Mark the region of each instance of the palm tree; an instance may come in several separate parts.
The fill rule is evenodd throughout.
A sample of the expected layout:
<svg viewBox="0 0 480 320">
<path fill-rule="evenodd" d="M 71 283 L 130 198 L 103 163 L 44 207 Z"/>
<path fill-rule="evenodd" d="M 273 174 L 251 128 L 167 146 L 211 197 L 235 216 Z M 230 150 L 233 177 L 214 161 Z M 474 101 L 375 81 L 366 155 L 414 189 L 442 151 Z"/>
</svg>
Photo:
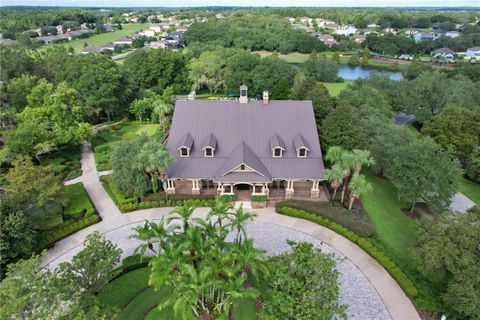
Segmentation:
<svg viewBox="0 0 480 320">
<path fill-rule="evenodd" d="M 345 178 L 348 174 L 348 171 L 343 168 L 338 164 L 334 164 L 331 169 L 326 169 L 325 171 L 325 175 L 330 182 L 331 187 L 334 192 L 332 198 L 332 204 L 338 190 L 342 184 Z"/>
<path fill-rule="evenodd" d="M 342 147 L 338 146 L 333 146 L 329 148 L 327 153 L 325 157 L 326 160 L 333 164 L 338 164 L 340 163 L 343 156 L 346 151 Z"/>
<path fill-rule="evenodd" d="M 148 141 L 143 144 L 136 158 L 135 166 L 143 170 L 147 173 L 150 178 L 152 189 L 155 194 L 158 189 L 157 183 L 159 175 L 161 176 L 170 165 L 174 159 L 164 147 L 160 146 L 157 141 Z"/>
<path fill-rule="evenodd" d="M 254 279 L 258 280 L 260 273 L 267 274 L 268 270 L 264 262 L 265 258 L 265 251 L 260 249 L 255 248 L 253 244 L 254 243 L 253 239 L 249 239 L 240 244 L 235 244 L 235 248 L 234 253 L 235 261 L 239 264 L 241 273 L 246 275 L 251 274 Z"/>
<path fill-rule="evenodd" d="M 366 180 L 364 176 L 356 174 L 355 174 L 352 179 L 350 183 L 351 189 L 350 197 L 349 210 L 351 210 L 354 202 L 357 199 L 361 196 L 371 191 L 372 187 Z"/>
<path fill-rule="evenodd" d="M 189 225 L 189 220 L 191 217 L 195 208 L 196 207 L 191 207 L 187 205 L 182 205 L 184 206 L 179 206 L 174 208 L 170 213 L 175 215 L 168 217 L 167 222 L 170 223 L 171 221 L 180 220 L 182 221 L 183 228 L 184 232 L 188 229 Z"/>
<path fill-rule="evenodd" d="M 344 151 L 343 156 L 342 154 L 340 165 L 342 169 L 346 171 L 346 175 L 344 180 L 343 185 L 341 196 L 341 202 L 343 205 L 344 201 L 345 195 L 348 188 L 349 179 L 352 174 L 352 169 L 353 171 L 356 165 L 356 159 L 352 152 L 348 151 Z"/>
<path fill-rule="evenodd" d="M 155 242 L 155 239 L 152 233 L 150 223 L 149 221 L 144 221 L 146 222 L 142 225 L 137 226 L 132 230 L 134 230 L 134 234 L 130 235 L 129 238 L 140 240 L 145 242 L 135 249 L 135 253 L 139 252 L 143 256 L 147 248 L 153 252 L 156 253 L 158 252 L 154 249 L 153 243 Z"/>
<path fill-rule="evenodd" d="M 153 104 L 153 112 L 158 115 L 159 124 L 162 126 L 164 124 L 166 117 L 167 114 L 171 112 L 173 108 L 172 105 L 167 103 L 162 100 L 158 99 L 160 100 L 156 100 Z"/>
<path fill-rule="evenodd" d="M 210 209 L 212 210 L 208 213 L 208 217 L 211 218 L 212 216 L 216 216 L 219 225 L 222 226 L 222 222 L 223 220 L 228 218 L 229 216 L 229 210 L 232 209 L 232 206 L 219 198 L 216 198 L 215 203 L 215 205 Z"/>
<path fill-rule="evenodd" d="M 369 167 L 375 164 L 375 160 L 370 156 L 370 151 L 366 150 L 354 149 L 352 152 L 353 155 L 355 168 L 354 169 L 354 173 L 358 175 L 363 166 Z"/>
<path fill-rule="evenodd" d="M 255 219 L 256 215 L 256 214 L 252 212 L 246 212 L 243 210 L 243 206 L 241 205 L 234 213 L 230 222 L 230 224 L 231 230 L 235 230 L 237 231 L 236 236 L 236 242 L 239 243 L 241 242 L 241 235 L 243 234 L 244 239 L 248 238 L 247 237 L 245 227 L 245 222 L 250 220 L 250 221 Z"/>
</svg>

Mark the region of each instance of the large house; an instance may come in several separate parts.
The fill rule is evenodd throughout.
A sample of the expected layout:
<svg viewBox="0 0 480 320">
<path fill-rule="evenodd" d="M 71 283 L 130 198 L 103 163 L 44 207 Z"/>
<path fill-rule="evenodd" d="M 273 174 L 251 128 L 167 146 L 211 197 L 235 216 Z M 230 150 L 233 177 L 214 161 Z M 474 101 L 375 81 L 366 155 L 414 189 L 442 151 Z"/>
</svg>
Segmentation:
<svg viewBox="0 0 480 320">
<path fill-rule="evenodd" d="M 325 200 L 326 194 L 321 183 L 325 179 L 322 155 L 311 101 L 269 100 L 267 92 L 263 92 L 263 100 L 249 100 L 247 93 L 248 88 L 242 84 L 239 100 L 177 100 L 175 107 L 171 127 L 166 145 L 171 155 L 175 157 L 175 161 L 167 170 L 167 179 L 163 187 L 168 194 L 203 194 L 207 195 L 228 194 L 235 195 L 236 199 L 248 199 L 253 194 L 263 194 L 274 200 L 295 197 Z"/>
<path fill-rule="evenodd" d="M 466 52 L 466 57 L 470 58 L 471 59 L 479 60 L 480 62 L 480 47 L 471 47 L 473 48 L 468 48 Z"/>
</svg>

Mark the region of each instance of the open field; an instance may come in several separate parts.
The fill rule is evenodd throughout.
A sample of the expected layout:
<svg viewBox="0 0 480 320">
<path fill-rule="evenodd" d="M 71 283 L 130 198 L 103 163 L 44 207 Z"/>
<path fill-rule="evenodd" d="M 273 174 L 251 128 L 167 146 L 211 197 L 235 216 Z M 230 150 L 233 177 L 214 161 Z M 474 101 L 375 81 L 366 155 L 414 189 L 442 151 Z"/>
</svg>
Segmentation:
<svg viewBox="0 0 480 320">
<path fill-rule="evenodd" d="M 123 29 L 112 32 L 108 32 L 100 34 L 87 38 L 83 39 L 79 39 L 73 40 L 69 42 L 58 44 L 53 44 L 56 46 L 64 45 L 65 46 L 71 46 L 76 52 L 80 52 L 84 47 L 85 43 L 92 46 L 96 46 L 105 44 L 109 42 L 112 42 L 121 37 L 129 35 L 133 33 L 144 29 L 150 25 L 148 24 L 133 23 L 131 24 L 122 24 Z M 49 46 L 44 46 L 45 49 Z"/>
</svg>

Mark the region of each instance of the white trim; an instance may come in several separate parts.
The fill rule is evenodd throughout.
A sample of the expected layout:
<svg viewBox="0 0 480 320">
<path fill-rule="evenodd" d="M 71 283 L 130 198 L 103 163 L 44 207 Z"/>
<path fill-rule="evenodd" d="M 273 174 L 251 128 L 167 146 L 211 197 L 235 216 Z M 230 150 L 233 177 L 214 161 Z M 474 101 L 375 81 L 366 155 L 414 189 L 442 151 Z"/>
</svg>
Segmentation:
<svg viewBox="0 0 480 320">
<path fill-rule="evenodd" d="M 209 145 L 206 146 L 201 149 L 203 150 L 207 148 L 210 148 L 214 150 L 215 150 L 217 149 Z"/>
<path fill-rule="evenodd" d="M 272 156 L 275 158 L 282 158 L 284 149 L 278 146 L 272 149 Z M 278 156 L 275 155 L 275 152 L 278 148 L 280 151 L 280 155 Z"/>
<path fill-rule="evenodd" d="M 190 156 L 190 149 L 186 147 L 182 147 L 184 148 L 180 148 L 180 156 L 181 158 L 185 158 Z M 187 150 L 187 154 L 185 156 L 182 151 L 184 150 Z"/>
<path fill-rule="evenodd" d="M 296 149 L 297 152 L 298 150 L 303 148 L 307 150 L 308 151 L 309 151 L 311 150 L 307 147 L 302 145 L 302 146 Z"/>
<path fill-rule="evenodd" d="M 214 157 L 215 149 L 211 147 L 206 147 L 203 149 L 204 153 L 204 157 L 212 158 Z M 211 150 L 211 155 L 207 155 L 207 151 L 208 149 Z"/>
<path fill-rule="evenodd" d="M 297 157 L 300 158 L 306 158 L 308 155 L 309 149 L 305 147 L 301 147 L 297 149 Z M 300 155 L 300 151 L 303 149 L 305 150 L 305 154 L 304 156 Z"/>
<path fill-rule="evenodd" d="M 264 177 L 265 177 L 264 175 L 253 168 L 244 163 L 242 163 L 234 167 L 228 171 L 221 175 L 223 176 L 227 175 L 227 174 L 232 172 L 236 169 L 240 167 L 241 165 L 245 165 L 245 167 L 250 169 L 251 172 L 254 172 Z M 244 171 L 238 170 L 240 172 L 244 172 Z M 250 172 L 247 170 L 246 169 L 245 172 Z"/>
</svg>

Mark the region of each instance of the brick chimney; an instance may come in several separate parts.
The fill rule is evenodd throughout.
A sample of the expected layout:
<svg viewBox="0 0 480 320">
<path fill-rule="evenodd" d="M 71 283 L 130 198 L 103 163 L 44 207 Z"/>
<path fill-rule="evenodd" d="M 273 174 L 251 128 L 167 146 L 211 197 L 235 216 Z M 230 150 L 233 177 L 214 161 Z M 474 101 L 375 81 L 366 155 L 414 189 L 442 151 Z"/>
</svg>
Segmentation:
<svg viewBox="0 0 480 320">
<path fill-rule="evenodd" d="M 267 91 L 263 91 L 263 104 L 266 105 L 269 103 L 269 92 Z"/>
</svg>

